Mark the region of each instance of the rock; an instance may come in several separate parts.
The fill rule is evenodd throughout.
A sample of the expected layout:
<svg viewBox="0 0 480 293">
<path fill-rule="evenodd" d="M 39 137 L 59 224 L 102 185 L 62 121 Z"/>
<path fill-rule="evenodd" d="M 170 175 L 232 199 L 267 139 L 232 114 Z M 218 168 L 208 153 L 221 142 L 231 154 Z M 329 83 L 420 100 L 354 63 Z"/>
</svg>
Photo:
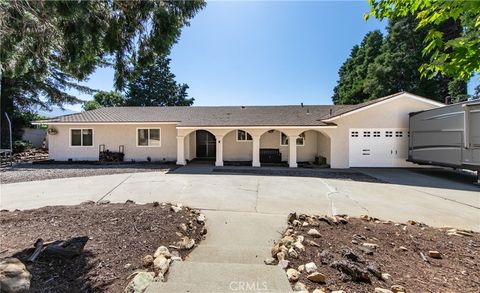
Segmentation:
<svg viewBox="0 0 480 293">
<path fill-rule="evenodd" d="M 309 226 L 308 221 L 307 223 L 306 221 L 302 223 L 302 227 L 306 227 Z"/>
<path fill-rule="evenodd" d="M 404 247 L 405 246 L 400 246 L 399 249 L 403 251 L 408 251 L 408 248 Z"/>
<path fill-rule="evenodd" d="M 432 258 L 437 259 L 441 259 L 442 257 L 440 253 L 441 252 L 435 251 L 431 250 L 433 251 L 428 251 L 428 255 Z"/>
<path fill-rule="evenodd" d="M 308 292 L 308 289 L 305 284 L 304 284 L 300 282 L 296 282 L 293 288 L 294 291 L 299 292 Z"/>
<path fill-rule="evenodd" d="M 287 269 L 289 265 L 289 261 L 287 260 L 279 260 L 277 265 L 281 267 L 283 269 Z"/>
<path fill-rule="evenodd" d="M 302 235 L 298 235 L 295 242 L 298 243 L 303 244 L 303 243 L 305 239 L 306 238 Z"/>
<path fill-rule="evenodd" d="M 284 236 L 280 241 L 279 243 L 282 245 L 287 246 L 287 247 L 294 243 L 295 241 L 294 237 L 292 236 Z"/>
<path fill-rule="evenodd" d="M 342 260 L 340 261 L 335 261 L 330 264 L 330 266 L 336 269 L 344 274 L 350 279 L 354 281 L 370 283 L 371 281 L 367 271 L 354 263 L 349 261 Z"/>
<path fill-rule="evenodd" d="M 147 255 L 142 258 L 142 266 L 145 267 L 149 267 L 153 264 L 154 258 L 152 255 Z"/>
<path fill-rule="evenodd" d="M 202 235 L 206 235 L 207 233 L 207 229 L 204 227 L 202 227 L 200 231 L 201 236 Z"/>
<path fill-rule="evenodd" d="M 413 220 L 409 220 L 408 219 L 407 224 L 414 225 L 418 224 L 417 223 L 417 222 Z"/>
<path fill-rule="evenodd" d="M 363 261 L 360 256 L 357 255 L 354 251 L 349 248 L 343 248 L 341 252 L 342 256 L 350 260 L 357 262 L 363 262 Z"/>
<path fill-rule="evenodd" d="M 310 217 L 307 218 L 307 223 L 311 226 L 319 226 L 320 224 L 320 220 L 319 222 L 316 218 Z"/>
<path fill-rule="evenodd" d="M 367 215 L 362 215 L 361 214 L 360 219 L 366 221 L 370 221 L 371 219 L 371 217 Z"/>
<path fill-rule="evenodd" d="M 297 252 L 294 248 L 290 248 L 288 251 L 288 256 L 292 258 L 298 258 L 298 256 L 299 256 Z"/>
<path fill-rule="evenodd" d="M 356 240 L 354 239 L 350 241 L 352 242 L 350 243 L 357 245 L 360 243 Z"/>
<path fill-rule="evenodd" d="M 391 279 L 391 275 L 387 273 L 382 273 L 381 275 L 382 279 L 386 281 L 386 280 L 390 280 Z"/>
<path fill-rule="evenodd" d="M 127 199 L 125 203 L 126 204 L 135 204 L 135 202 L 133 200 Z"/>
<path fill-rule="evenodd" d="M 172 211 L 176 213 L 180 212 L 182 209 L 181 207 L 176 206 L 172 205 L 171 208 Z"/>
<path fill-rule="evenodd" d="M 371 243 L 362 243 L 363 246 L 366 247 L 373 249 L 377 249 L 379 246 L 377 244 Z"/>
<path fill-rule="evenodd" d="M 129 269 L 132 265 L 129 263 L 125 264 L 124 267 L 125 269 Z"/>
<path fill-rule="evenodd" d="M 271 252 L 272 257 L 277 257 L 275 256 L 279 253 L 277 252 L 280 252 L 280 245 L 281 244 L 277 243 L 272 247 Z"/>
<path fill-rule="evenodd" d="M 183 261 L 181 257 L 177 256 L 173 256 L 169 259 L 172 261 Z"/>
<path fill-rule="evenodd" d="M 171 256 L 171 255 L 167 247 L 163 246 L 159 246 L 161 247 L 158 247 L 153 256 L 153 258 L 156 258 L 161 255 L 165 256 L 166 258 L 170 258 Z"/>
<path fill-rule="evenodd" d="M 153 207 L 158 207 L 160 205 L 159 202 L 155 201 L 153 203 Z"/>
<path fill-rule="evenodd" d="M 297 250 L 301 252 L 305 251 L 305 248 L 303 244 L 297 241 L 298 242 L 296 242 L 293 244 L 296 250 Z"/>
<path fill-rule="evenodd" d="M 195 240 L 190 238 L 186 236 L 184 236 L 183 238 L 182 236 L 182 241 L 178 242 L 177 245 L 181 249 L 188 249 L 186 250 L 193 248 L 195 244 Z"/>
<path fill-rule="evenodd" d="M 125 290 L 125 293 L 140 293 L 144 292 L 147 287 L 154 281 L 155 273 L 153 272 L 140 272 L 135 275 L 135 276 L 130 282 L 127 286 Z"/>
<path fill-rule="evenodd" d="M 204 214 L 199 214 L 201 215 L 197 216 L 196 221 L 197 219 L 197 222 L 201 224 L 205 222 L 206 218 Z"/>
<path fill-rule="evenodd" d="M 110 200 L 103 199 L 96 202 L 97 205 L 102 205 L 109 204 L 110 202 Z"/>
<path fill-rule="evenodd" d="M 307 240 L 306 243 L 311 246 L 320 247 L 320 245 L 316 242 L 312 240 Z"/>
<path fill-rule="evenodd" d="M 289 281 L 293 282 L 298 280 L 300 276 L 300 272 L 292 268 L 289 268 L 286 273 Z"/>
<path fill-rule="evenodd" d="M 336 291 L 331 291 L 331 293 L 347 293 L 345 291 L 341 290 L 334 290 Z"/>
<path fill-rule="evenodd" d="M 333 261 L 334 257 L 332 253 L 328 250 L 323 250 L 320 254 L 320 260 L 322 264 L 329 264 Z"/>
<path fill-rule="evenodd" d="M 290 213 L 288 216 L 288 221 L 289 223 L 293 223 L 293 221 L 297 219 L 297 214 L 295 213 Z"/>
<path fill-rule="evenodd" d="M 282 251 L 278 253 L 277 253 L 276 257 L 280 262 L 280 260 L 284 260 L 286 256 L 284 252 Z"/>
<path fill-rule="evenodd" d="M 367 266 L 367 270 L 374 275 L 377 279 L 382 280 L 382 273 L 380 268 L 378 264 L 374 263 L 372 263 Z"/>
<path fill-rule="evenodd" d="M 388 289 L 380 288 L 376 287 L 378 288 L 375 288 L 374 292 L 377 293 L 393 293 L 392 291 Z"/>
<path fill-rule="evenodd" d="M 322 289 L 317 289 L 319 288 L 315 289 L 315 290 L 311 292 L 314 293 L 328 293 Z"/>
<path fill-rule="evenodd" d="M 309 235 L 315 238 L 317 238 L 321 237 L 321 234 L 315 229 L 314 228 L 310 229 L 307 233 Z"/>
<path fill-rule="evenodd" d="M 403 286 L 399 285 L 392 285 L 390 289 L 393 293 L 406 293 L 406 289 Z"/>
<path fill-rule="evenodd" d="M 313 272 L 313 273 L 308 275 L 307 278 L 309 280 L 313 282 L 320 283 L 325 283 L 325 279 L 326 279 L 325 275 L 322 274 L 318 272 Z"/>
<path fill-rule="evenodd" d="M 370 249 L 370 248 L 362 246 L 359 246 L 359 249 L 366 255 L 373 255 L 373 250 Z"/>
<path fill-rule="evenodd" d="M 274 258 L 268 258 L 264 260 L 264 263 L 267 265 L 275 265 L 276 261 Z"/>
<path fill-rule="evenodd" d="M 157 257 L 156 257 L 153 263 L 154 270 L 156 273 L 164 275 L 168 270 L 170 264 L 170 260 L 165 257 L 166 256 L 161 255 Z"/>
<path fill-rule="evenodd" d="M 0 259 L 0 288 L 1 292 L 10 293 L 16 292 L 14 293 L 28 292 L 30 288 L 31 275 L 24 264 L 18 259 L 13 257 L 8 257 Z"/>
<path fill-rule="evenodd" d="M 317 267 L 315 263 L 314 262 L 310 262 L 310 263 L 305 264 L 305 269 L 307 273 L 311 273 L 316 271 L 317 269 Z"/>
<path fill-rule="evenodd" d="M 292 222 L 293 226 L 301 226 L 301 222 L 299 220 L 295 220 Z"/>
<path fill-rule="evenodd" d="M 305 272 L 305 265 L 299 265 L 297 269 L 298 271 L 302 273 L 304 270 Z"/>
<path fill-rule="evenodd" d="M 179 227 L 182 231 L 186 232 L 188 229 L 187 225 L 185 223 L 181 223 L 179 226 Z"/>
</svg>

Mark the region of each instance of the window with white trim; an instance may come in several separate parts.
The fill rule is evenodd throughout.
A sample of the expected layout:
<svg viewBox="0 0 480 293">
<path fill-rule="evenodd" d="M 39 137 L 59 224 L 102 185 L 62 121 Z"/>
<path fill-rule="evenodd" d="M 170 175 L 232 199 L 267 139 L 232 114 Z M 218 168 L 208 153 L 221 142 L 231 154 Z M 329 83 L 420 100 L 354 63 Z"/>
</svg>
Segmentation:
<svg viewBox="0 0 480 293">
<path fill-rule="evenodd" d="M 296 145 L 299 146 L 304 146 L 305 140 L 305 135 L 306 134 L 302 133 L 297 137 L 296 141 Z M 281 140 L 280 142 L 281 146 L 288 146 L 288 136 L 281 132 Z"/>
<path fill-rule="evenodd" d="M 70 129 L 70 146 L 93 146 L 93 129 Z"/>
<path fill-rule="evenodd" d="M 160 146 L 161 144 L 161 132 L 160 128 L 140 128 L 138 129 L 137 130 L 137 146 L 142 147 L 147 147 L 151 146 L 153 147 Z"/>
<path fill-rule="evenodd" d="M 252 136 L 247 132 L 243 130 L 237 130 L 237 141 L 252 141 Z"/>
</svg>

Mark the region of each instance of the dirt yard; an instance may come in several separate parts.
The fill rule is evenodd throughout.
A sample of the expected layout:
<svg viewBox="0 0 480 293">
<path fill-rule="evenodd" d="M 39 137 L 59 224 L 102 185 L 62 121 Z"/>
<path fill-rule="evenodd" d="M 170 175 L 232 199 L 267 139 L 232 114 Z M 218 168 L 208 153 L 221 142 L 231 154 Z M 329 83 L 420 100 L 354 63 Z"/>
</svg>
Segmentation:
<svg viewBox="0 0 480 293">
<path fill-rule="evenodd" d="M 64 240 L 79 236 L 90 236 L 82 254 L 72 260 L 52 257 L 43 254 L 28 268 L 32 275 L 31 292 L 122 292 L 128 282 L 127 278 L 136 270 L 142 268 L 142 258 L 146 255 L 154 253 L 158 246 L 178 245 L 181 233 L 199 243 L 202 238 L 203 223 L 196 221 L 197 212 L 184 207 L 180 211 L 174 212 L 170 205 L 155 204 L 137 205 L 132 203 L 100 205 L 89 203 L 76 206 L 68 206 L 47 207 L 33 210 L 9 212 L 1 211 L 0 216 L 0 226 L 1 234 L 0 257 L 14 256 L 24 261 L 31 255 L 35 241 L 41 237 L 44 241 Z M 178 250 L 179 255 L 184 258 L 191 250 Z M 185 231 L 180 228 L 182 222 L 189 227 Z"/>
<path fill-rule="evenodd" d="M 480 284 L 480 234 L 461 230 L 432 228 L 412 221 L 405 224 L 401 224 L 365 217 L 361 219 L 344 217 L 340 218 L 297 215 L 290 217 L 290 223 L 283 239 L 272 250 L 272 255 L 282 250 L 282 242 L 287 250 L 283 249 L 289 267 L 285 267 L 293 288 L 305 286 L 311 293 L 315 288 L 327 292 L 335 290 L 343 290 L 347 292 L 374 292 L 376 288 L 392 290 L 379 292 L 479 292 Z M 312 262 L 316 265 L 310 265 L 305 265 Z M 432 252 L 437 251 L 439 256 Z M 294 244 L 299 242 L 303 245 Z"/>
<path fill-rule="evenodd" d="M 79 177 L 104 175 L 130 173 L 149 172 L 165 172 L 177 167 L 172 164 L 148 163 L 112 163 L 108 164 L 97 163 L 83 164 L 65 163 L 61 164 L 51 163 L 41 163 L 36 164 L 28 163 L 20 163 L 10 167 L 1 168 L 0 173 L 0 182 L 3 184 L 42 180 L 62 178 Z"/>
</svg>

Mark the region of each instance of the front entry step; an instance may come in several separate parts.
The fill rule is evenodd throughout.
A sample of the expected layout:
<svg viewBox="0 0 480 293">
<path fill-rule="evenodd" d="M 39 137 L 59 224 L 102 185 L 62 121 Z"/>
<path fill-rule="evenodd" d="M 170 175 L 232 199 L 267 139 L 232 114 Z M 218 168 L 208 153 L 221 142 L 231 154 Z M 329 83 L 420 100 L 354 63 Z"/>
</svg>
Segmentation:
<svg viewBox="0 0 480 293">
<path fill-rule="evenodd" d="M 192 262 L 186 261 L 184 262 L 174 262 L 170 269 L 167 282 L 157 282 L 153 283 L 147 288 L 146 293 L 163 292 L 231 292 L 235 291 L 258 292 L 293 292 L 283 270 L 279 266 L 274 266 L 230 263 L 212 263 Z"/>
<path fill-rule="evenodd" d="M 264 260 L 271 257 L 270 251 L 272 246 L 237 246 L 239 245 L 218 246 L 202 245 L 197 247 L 191 255 L 187 257 L 187 261 L 196 262 L 219 263 L 229 263 L 252 264 L 264 264 Z"/>
</svg>

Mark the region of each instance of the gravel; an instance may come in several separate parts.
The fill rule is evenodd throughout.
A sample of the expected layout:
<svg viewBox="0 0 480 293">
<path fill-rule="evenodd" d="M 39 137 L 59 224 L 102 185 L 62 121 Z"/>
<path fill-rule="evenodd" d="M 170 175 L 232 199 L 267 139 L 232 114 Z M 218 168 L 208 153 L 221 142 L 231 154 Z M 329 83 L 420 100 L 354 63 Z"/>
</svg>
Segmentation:
<svg viewBox="0 0 480 293">
<path fill-rule="evenodd" d="M 166 172 L 176 167 L 174 165 L 151 163 L 107 164 L 38 164 L 26 163 L 24 164 L 19 164 L 1 169 L 0 174 L 0 182 L 3 184 L 53 179 L 63 178 L 93 176 L 115 174 L 129 173 L 150 172 Z"/>
</svg>

